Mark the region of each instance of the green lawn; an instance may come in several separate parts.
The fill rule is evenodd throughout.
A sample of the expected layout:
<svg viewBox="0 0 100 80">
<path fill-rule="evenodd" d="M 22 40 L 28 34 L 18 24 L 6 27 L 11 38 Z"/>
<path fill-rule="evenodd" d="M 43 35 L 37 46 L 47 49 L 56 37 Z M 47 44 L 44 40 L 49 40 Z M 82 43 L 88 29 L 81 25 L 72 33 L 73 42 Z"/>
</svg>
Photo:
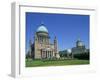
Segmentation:
<svg viewBox="0 0 100 80">
<path fill-rule="evenodd" d="M 39 60 L 26 60 L 26 67 L 31 67 L 44 66 L 57 66 L 70 65 L 78 65 L 85 64 L 89 64 L 89 60 L 54 60 L 56 61 L 52 60 L 43 60 L 45 61 Z"/>
</svg>

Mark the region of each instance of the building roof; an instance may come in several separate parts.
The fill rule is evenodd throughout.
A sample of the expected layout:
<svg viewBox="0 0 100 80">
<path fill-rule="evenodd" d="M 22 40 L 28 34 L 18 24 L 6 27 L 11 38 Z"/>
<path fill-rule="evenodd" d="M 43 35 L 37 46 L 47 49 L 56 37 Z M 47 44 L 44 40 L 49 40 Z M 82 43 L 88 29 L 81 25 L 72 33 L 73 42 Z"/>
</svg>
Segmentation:
<svg viewBox="0 0 100 80">
<path fill-rule="evenodd" d="M 76 43 L 78 46 L 84 46 L 83 42 L 79 39 L 78 39 Z"/>
<path fill-rule="evenodd" d="M 44 32 L 48 33 L 48 31 L 46 27 L 45 28 L 44 24 L 42 24 L 38 27 L 37 32 Z"/>
</svg>

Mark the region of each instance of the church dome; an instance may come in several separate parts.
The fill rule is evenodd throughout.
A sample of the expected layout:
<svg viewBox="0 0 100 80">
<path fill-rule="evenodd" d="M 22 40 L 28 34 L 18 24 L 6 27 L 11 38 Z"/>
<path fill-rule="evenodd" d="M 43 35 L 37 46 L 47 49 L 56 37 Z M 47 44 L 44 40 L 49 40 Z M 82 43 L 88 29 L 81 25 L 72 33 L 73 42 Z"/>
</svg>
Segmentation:
<svg viewBox="0 0 100 80">
<path fill-rule="evenodd" d="M 78 46 L 83 46 L 83 44 L 84 43 L 80 42 L 79 41 Z"/>
<path fill-rule="evenodd" d="M 46 27 L 42 24 L 41 24 L 37 30 L 37 32 L 44 32 L 48 33 L 48 31 Z"/>
<path fill-rule="evenodd" d="M 79 39 L 78 39 L 76 43 L 76 45 L 82 47 L 80 46 L 84 46 L 83 42 Z"/>
</svg>

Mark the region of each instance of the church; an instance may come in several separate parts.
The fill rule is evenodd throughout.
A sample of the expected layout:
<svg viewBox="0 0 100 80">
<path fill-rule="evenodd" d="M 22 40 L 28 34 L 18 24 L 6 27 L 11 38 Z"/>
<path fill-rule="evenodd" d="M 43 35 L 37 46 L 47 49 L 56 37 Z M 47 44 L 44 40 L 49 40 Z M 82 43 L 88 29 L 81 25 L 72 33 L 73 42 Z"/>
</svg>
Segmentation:
<svg viewBox="0 0 100 80">
<path fill-rule="evenodd" d="M 76 47 L 74 47 L 72 48 L 72 52 L 73 56 L 75 54 L 82 54 L 90 51 L 89 50 L 88 48 L 87 50 L 83 42 L 79 39 L 76 41 Z"/>
<path fill-rule="evenodd" d="M 46 59 L 59 58 L 60 56 L 59 57 L 58 45 L 56 35 L 52 44 L 50 41 L 50 38 L 48 30 L 44 24 L 42 23 L 38 28 L 35 33 L 34 38 L 34 42 L 30 44 L 31 48 L 31 57 L 34 59 Z"/>
</svg>

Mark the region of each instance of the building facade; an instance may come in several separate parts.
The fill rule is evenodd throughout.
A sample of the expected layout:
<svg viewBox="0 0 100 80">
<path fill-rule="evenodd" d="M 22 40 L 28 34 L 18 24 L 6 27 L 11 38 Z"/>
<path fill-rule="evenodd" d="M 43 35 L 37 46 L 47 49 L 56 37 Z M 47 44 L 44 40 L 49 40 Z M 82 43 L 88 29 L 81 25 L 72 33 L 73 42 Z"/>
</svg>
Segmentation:
<svg viewBox="0 0 100 80">
<path fill-rule="evenodd" d="M 41 24 L 38 28 L 36 32 L 35 31 L 34 41 L 32 45 L 31 43 L 31 55 L 33 59 L 46 59 L 55 58 L 59 58 L 60 56 L 59 57 L 58 46 L 57 39 L 55 36 L 54 41 L 53 43 L 50 42 L 50 38 L 49 33 L 47 29 L 44 24 Z"/>
<path fill-rule="evenodd" d="M 76 42 L 76 47 L 74 47 L 72 48 L 72 52 L 73 56 L 75 54 L 81 54 L 87 52 L 87 50 L 85 46 L 81 40 L 79 38 Z"/>
</svg>

